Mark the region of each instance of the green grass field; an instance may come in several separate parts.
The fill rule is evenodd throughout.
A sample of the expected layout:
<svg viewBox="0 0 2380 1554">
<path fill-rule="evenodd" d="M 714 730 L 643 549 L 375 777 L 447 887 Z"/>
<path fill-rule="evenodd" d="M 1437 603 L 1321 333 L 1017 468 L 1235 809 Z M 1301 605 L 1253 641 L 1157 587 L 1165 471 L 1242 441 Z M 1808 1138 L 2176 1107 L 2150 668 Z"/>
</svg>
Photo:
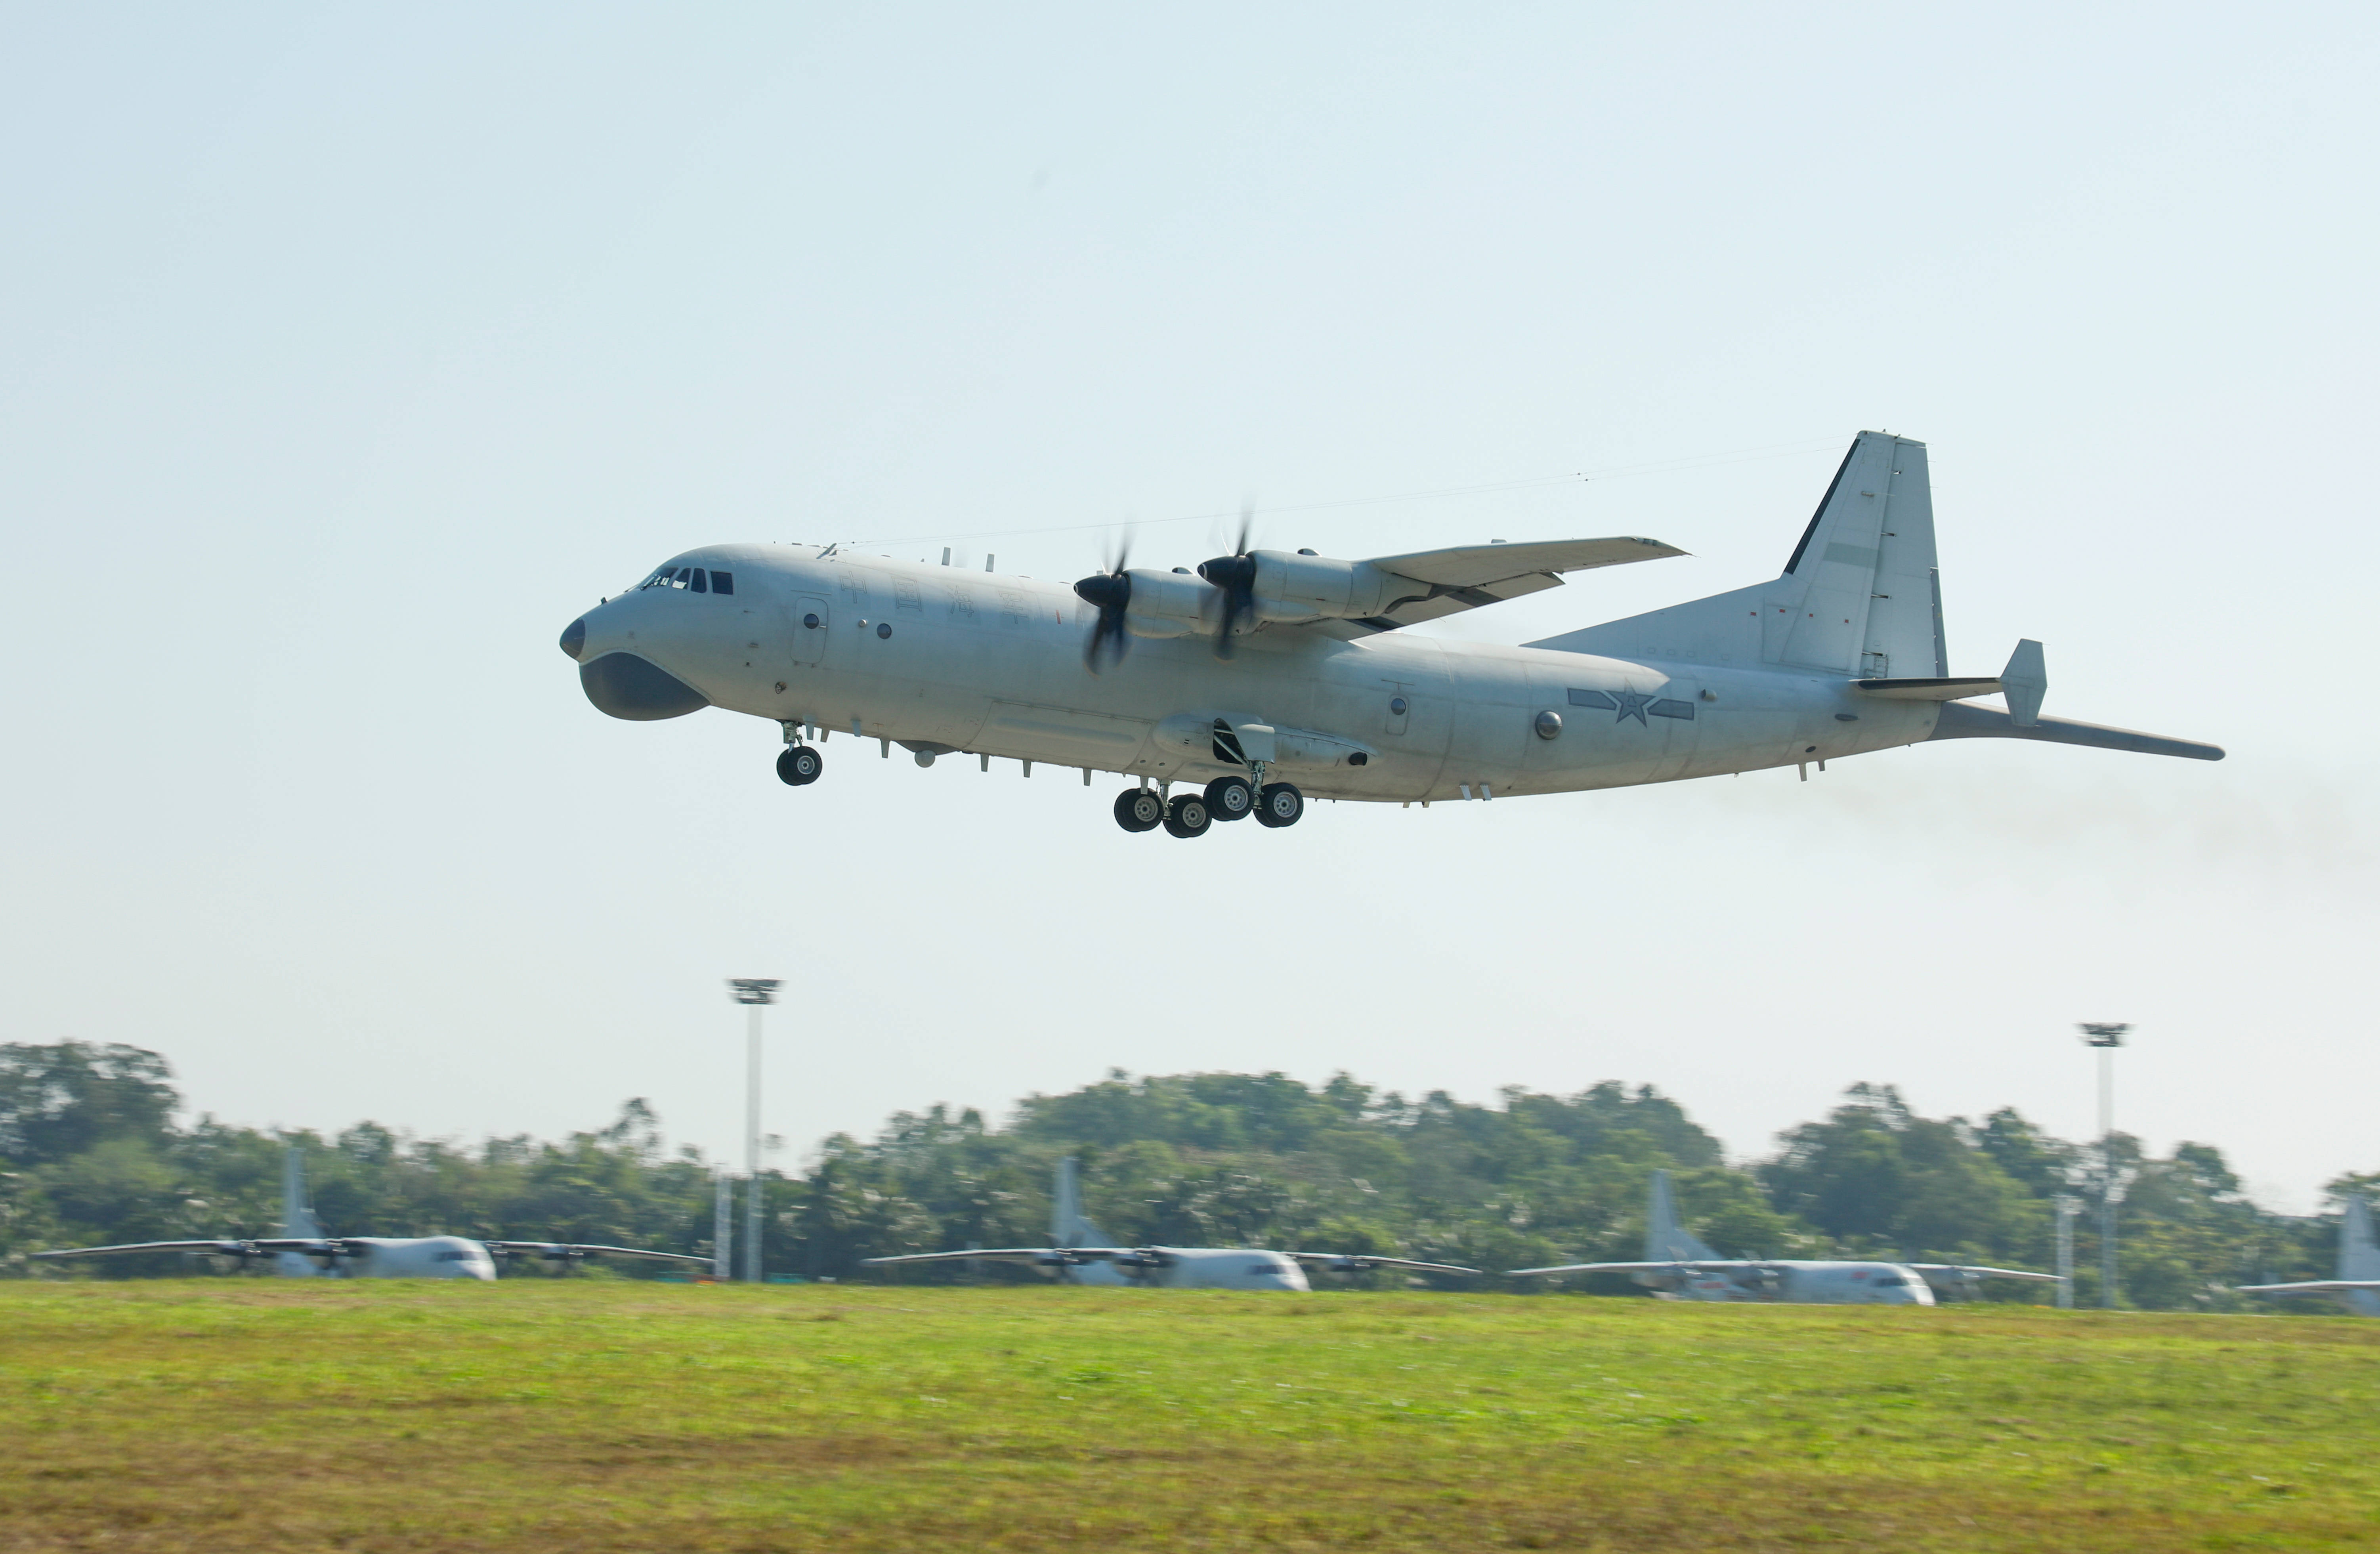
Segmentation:
<svg viewBox="0 0 2380 1554">
<path fill-rule="evenodd" d="M 1761 1549 L 1846 1545 L 1900 1550 L 2380 1548 L 2380 1471 L 2372 1453 L 2380 1389 L 2380 1321 L 2063 1313 L 2034 1308 L 1718 1308 L 1619 1299 L 1345 1293 L 1295 1296 L 1033 1288 L 698 1287 L 595 1280 L 353 1284 L 226 1280 L 0 1285 L 0 1549 L 860 1549 L 936 1548 Z"/>
</svg>

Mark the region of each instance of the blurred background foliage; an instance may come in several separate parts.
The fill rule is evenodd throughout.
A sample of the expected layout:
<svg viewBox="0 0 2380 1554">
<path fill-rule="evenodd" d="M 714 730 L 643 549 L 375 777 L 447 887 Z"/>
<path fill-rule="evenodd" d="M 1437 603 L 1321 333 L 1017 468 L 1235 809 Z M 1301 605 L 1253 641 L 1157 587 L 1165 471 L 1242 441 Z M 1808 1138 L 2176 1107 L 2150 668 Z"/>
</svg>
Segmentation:
<svg viewBox="0 0 2380 1554">
<path fill-rule="evenodd" d="M 1856 1084 L 1827 1117 L 1787 1131 L 1767 1158 L 1734 1163 L 1674 1099 L 1609 1081 L 1565 1098 L 1508 1087 L 1494 1107 L 1376 1090 L 1343 1074 L 1317 1087 L 1279 1074 L 1148 1076 L 1118 1073 L 1068 1095 L 1026 1097 L 1006 1127 L 941 1106 L 894 1115 L 873 1141 L 832 1135 L 805 1172 L 762 1175 L 771 1275 L 853 1279 L 871 1255 L 1045 1244 L 1054 1164 L 1070 1153 L 1081 1160 L 1085 1211 L 1114 1243 L 1382 1253 L 1494 1269 L 1639 1257 L 1648 1175 L 1670 1169 L 1687 1227 L 1723 1255 L 1787 1257 L 1856 1256 L 2049 1269 L 2058 1195 L 2095 1201 L 2110 1164 L 2123 1184 L 2118 1243 L 2125 1304 L 2157 1308 L 2235 1309 L 2231 1284 L 2329 1275 L 2338 1216 L 2283 1216 L 2252 1202 L 2215 1146 L 2187 1142 L 2159 1159 L 2119 1134 L 2107 1161 L 2095 1148 L 2052 1137 L 2008 1109 L 1976 1121 L 1917 1116 L 1893 1087 Z M 568 1240 L 710 1254 L 718 1162 L 665 1144 L 660 1117 L 636 1099 L 607 1126 L 554 1142 L 513 1135 L 466 1146 L 360 1123 L 334 1135 L 231 1127 L 204 1115 L 186 1126 L 166 1060 L 137 1047 L 0 1044 L 0 1269 L 19 1277 L 125 1277 L 192 1269 L 171 1257 L 61 1267 L 28 1259 L 48 1246 L 277 1233 L 284 1144 L 303 1147 L 315 1210 L 328 1233 Z M 2078 1304 L 2096 1304 L 2095 1211 L 2077 1219 Z M 906 1276 L 941 1280 L 1035 1279 L 1032 1270 L 980 1264 Z M 2379 1173 L 2343 1176 L 2329 1186 L 2331 1203 L 2380 1183 Z M 1622 1279 L 1572 1281 L 1589 1292 L 1638 1293 Z M 1994 1299 L 2046 1299 L 2031 1287 L 1991 1291 Z"/>
</svg>

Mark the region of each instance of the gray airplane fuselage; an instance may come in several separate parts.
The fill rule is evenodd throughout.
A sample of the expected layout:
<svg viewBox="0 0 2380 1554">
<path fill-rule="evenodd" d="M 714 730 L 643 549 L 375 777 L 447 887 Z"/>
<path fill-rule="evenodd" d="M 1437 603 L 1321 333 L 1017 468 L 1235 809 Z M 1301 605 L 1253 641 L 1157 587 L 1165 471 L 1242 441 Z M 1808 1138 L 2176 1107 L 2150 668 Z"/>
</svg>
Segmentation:
<svg viewBox="0 0 2380 1554">
<path fill-rule="evenodd" d="M 1123 661 L 1092 674 L 1083 646 L 1096 613 L 1062 583 L 794 545 L 739 544 L 690 550 L 669 565 L 731 577 L 733 593 L 646 586 L 588 611 L 565 639 L 591 701 L 614 716 L 645 721 L 715 706 L 827 734 L 852 733 L 928 754 L 962 752 L 1171 782 L 1205 780 L 1244 769 L 1215 759 L 1204 732 L 1216 718 L 1320 735 L 1305 760 L 1284 755 L 1275 772 L 1316 798 L 1425 801 L 1602 789 L 1813 762 L 1923 741 L 1934 731 L 1940 704 L 1863 698 L 1842 675 L 1763 666 L 1617 659 L 1579 652 L 1470 643 L 1391 632 L 1350 640 L 1297 626 L 1272 626 L 1236 639 L 1227 660 L 1208 637 L 1135 640 Z"/>
</svg>

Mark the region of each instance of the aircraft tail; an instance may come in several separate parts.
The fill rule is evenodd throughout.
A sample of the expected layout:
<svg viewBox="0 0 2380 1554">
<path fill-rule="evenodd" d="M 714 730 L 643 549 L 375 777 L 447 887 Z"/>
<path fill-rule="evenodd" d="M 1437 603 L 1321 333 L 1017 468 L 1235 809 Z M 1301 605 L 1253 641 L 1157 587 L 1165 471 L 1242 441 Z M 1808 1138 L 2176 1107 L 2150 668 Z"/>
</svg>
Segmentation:
<svg viewBox="0 0 2380 1554">
<path fill-rule="evenodd" d="M 1718 1255 L 1696 1238 L 1683 1231 L 1677 1220 L 1668 1171 L 1659 1169 L 1653 1173 L 1649 1197 L 1645 1262 L 1719 1261 Z"/>
<path fill-rule="evenodd" d="M 2368 1202 L 2360 1193 L 2348 1198 L 2343 1218 L 2337 1278 L 2341 1281 L 2380 1281 L 2380 1246 L 2375 1246 Z M 2349 1304 L 2361 1315 L 2380 1316 L 2380 1291 L 2356 1290 L 2343 1293 Z"/>
<path fill-rule="evenodd" d="M 1531 643 L 1530 647 L 1629 658 L 1801 668 L 1860 678 L 1939 678 L 1949 676 L 1925 444 L 1887 433 L 1864 431 L 1856 437 L 1778 579 Z"/>
<path fill-rule="evenodd" d="M 1062 1247 L 1111 1244 L 1098 1228 L 1081 1213 L 1077 1158 L 1070 1156 L 1062 1158 L 1058 1164 L 1052 1203 L 1051 1244 Z"/>
<path fill-rule="evenodd" d="M 291 1144 L 285 1148 L 284 1172 L 284 1209 L 282 1236 L 292 1239 L 319 1237 L 322 1233 L 307 1201 L 301 1147 Z"/>
</svg>

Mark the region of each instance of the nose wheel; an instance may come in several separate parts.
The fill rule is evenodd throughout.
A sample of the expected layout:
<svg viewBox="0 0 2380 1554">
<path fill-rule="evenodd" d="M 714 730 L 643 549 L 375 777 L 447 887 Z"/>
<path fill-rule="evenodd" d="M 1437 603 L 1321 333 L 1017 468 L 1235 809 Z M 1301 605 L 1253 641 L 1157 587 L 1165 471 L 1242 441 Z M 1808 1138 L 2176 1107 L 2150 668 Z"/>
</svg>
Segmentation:
<svg viewBox="0 0 2380 1554">
<path fill-rule="evenodd" d="M 822 772 L 822 757 L 815 747 L 808 745 L 788 746 L 779 756 L 776 762 L 777 774 L 786 785 L 802 786 L 816 782 Z"/>
</svg>

